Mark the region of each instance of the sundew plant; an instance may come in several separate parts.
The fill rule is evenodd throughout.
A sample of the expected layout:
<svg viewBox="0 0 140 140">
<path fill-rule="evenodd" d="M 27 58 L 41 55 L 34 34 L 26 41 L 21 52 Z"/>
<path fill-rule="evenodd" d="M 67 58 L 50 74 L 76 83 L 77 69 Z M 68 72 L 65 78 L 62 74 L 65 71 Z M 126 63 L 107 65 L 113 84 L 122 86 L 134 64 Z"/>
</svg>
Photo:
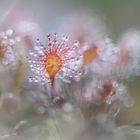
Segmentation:
<svg viewBox="0 0 140 140">
<path fill-rule="evenodd" d="M 110 0 L 107 3 L 95 0 L 86 2 L 82 0 L 76 2 L 68 0 L 30 0 L 26 1 L 20 0 L 0 0 L 0 7 L 1 14 L 0 21 L 0 140 L 118 140 L 136 140 L 140 139 L 139 118 L 136 114 L 139 116 L 138 104 L 139 100 L 138 91 L 135 87 L 138 83 L 140 74 L 140 29 L 131 23 L 140 23 L 127 14 L 133 15 L 135 11 L 127 13 L 125 18 L 128 22 L 125 27 L 123 23 L 124 15 L 118 14 L 125 9 L 133 8 L 140 2 L 131 2 L 128 0 L 131 4 L 120 1 L 114 3 Z M 134 26 L 129 27 L 129 19 L 133 19 L 130 23 Z M 111 3 L 113 8 L 109 9 Z M 114 16 L 116 14 L 117 22 Z M 113 5 L 118 4 L 118 6 Z"/>
</svg>

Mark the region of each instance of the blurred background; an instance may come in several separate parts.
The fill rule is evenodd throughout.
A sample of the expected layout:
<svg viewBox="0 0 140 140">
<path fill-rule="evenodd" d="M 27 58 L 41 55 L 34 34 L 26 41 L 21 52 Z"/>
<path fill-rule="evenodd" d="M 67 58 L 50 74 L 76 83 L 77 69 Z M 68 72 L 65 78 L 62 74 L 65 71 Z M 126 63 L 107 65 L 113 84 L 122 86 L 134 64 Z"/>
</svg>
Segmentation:
<svg viewBox="0 0 140 140">
<path fill-rule="evenodd" d="M 140 30 L 140 20 L 139 16 L 140 10 L 140 0 L 116 0 L 118 1 L 112 0 L 0 0 L 0 25 L 1 25 L 0 29 L 5 29 L 9 26 L 16 25 L 20 19 L 31 21 L 35 23 L 40 27 L 37 36 L 40 36 L 55 32 L 62 33 L 66 32 L 64 31 L 61 25 L 69 24 L 68 20 L 70 20 L 72 16 L 76 15 L 81 16 L 85 13 L 89 15 L 94 15 L 100 20 L 103 27 L 109 37 L 116 43 L 119 38 L 120 38 L 121 34 L 129 30 L 133 29 Z M 129 88 L 131 96 L 133 97 L 135 102 L 133 106 L 129 108 L 123 108 L 117 116 L 116 120 L 117 120 L 118 124 L 125 124 L 130 123 L 134 124 L 139 125 L 140 121 L 140 77 L 135 77 L 137 78 L 132 79 L 128 82 L 126 82 Z M 31 133 L 37 133 L 38 130 L 31 130 Z M 50 127 L 53 120 L 48 120 Z M 51 128 L 58 132 L 57 127 Z M 34 115 L 31 112 L 29 112 L 30 116 Z M 0 84 L 3 85 L 2 80 L 0 80 Z M 24 113 L 20 116 L 26 116 Z M 39 119 L 37 119 L 38 123 L 39 125 Z M 43 132 L 45 130 L 42 130 L 42 134 Z M 2 78 L 4 76 L 0 76 Z"/>
</svg>

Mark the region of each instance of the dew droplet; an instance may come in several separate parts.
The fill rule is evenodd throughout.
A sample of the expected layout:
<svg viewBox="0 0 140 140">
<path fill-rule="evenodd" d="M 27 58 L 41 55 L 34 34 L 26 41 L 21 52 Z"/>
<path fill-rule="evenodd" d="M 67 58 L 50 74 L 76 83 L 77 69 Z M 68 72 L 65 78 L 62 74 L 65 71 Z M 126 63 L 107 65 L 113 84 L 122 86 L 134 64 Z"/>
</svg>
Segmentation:
<svg viewBox="0 0 140 140">
<path fill-rule="evenodd" d="M 74 44 L 76 46 L 80 45 L 79 44 L 79 41 L 75 41 Z"/>
<path fill-rule="evenodd" d="M 4 33 L 8 36 L 11 36 L 13 34 L 13 30 L 11 29 L 8 30 Z"/>
</svg>

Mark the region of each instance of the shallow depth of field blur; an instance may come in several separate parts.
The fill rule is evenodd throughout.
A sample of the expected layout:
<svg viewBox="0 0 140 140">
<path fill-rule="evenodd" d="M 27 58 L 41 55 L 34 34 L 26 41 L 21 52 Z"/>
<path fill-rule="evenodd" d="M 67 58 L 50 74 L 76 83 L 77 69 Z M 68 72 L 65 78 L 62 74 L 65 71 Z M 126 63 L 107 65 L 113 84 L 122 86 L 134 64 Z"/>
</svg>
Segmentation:
<svg viewBox="0 0 140 140">
<path fill-rule="evenodd" d="M 39 86 L 39 90 L 36 84 L 27 82 L 31 72 L 28 67 L 29 63 L 25 60 L 28 56 L 28 51 L 31 50 L 37 37 L 41 38 L 44 45 L 47 41 L 47 34 L 57 32 L 58 36 L 62 34 L 67 34 L 69 37 L 69 31 L 72 26 L 72 18 L 76 19 L 87 15 L 87 19 L 96 20 L 95 27 L 91 28 L 94 34 L 93 41 L 97 38 L 102 38 L 101 35 L 111 38 L 113 43 L 117 43 L 123 34 L 132 30 L 140 31 L 140 20 L 139 16 L 140 10 L 139 6 L 140 2 L 139 0 L 68 0 L 0 0 L 0 32 L 12 28 L 17 31 L 17 35 L 21 35 L 24 40 L 18 47 L 17 52 L 21 53 L 21 57 L 16 60 L 16 64 L 7 66 L 0 66 L 0 140 L 115 140 L 119 139 L 123 140 L 140 139 L 140 76 L 133 76 L 127 79 L 122 79 L 123 83 L 128 87 L 129 93 L 133 101 L 133 105 L 128 107 L 120 107 L 119 111 L 115 117 L 108 117 L 109 112 L 101 111 L 103 106 L 97 107 L 92 107 L 87 109 L 83 107 L 84 103 L 80 109 L 79 105 L 72 104 L 75 100 L 75 96 L 76 90 L 82 89 L 83 83 L 87 81 L 89 77 L 82 83 L 76 84 L 78 88 L 64 85 L 72 101 L 67 102 L 54 108 L 49 106 L 48 110 L 43 106 L 41 101 L 46 102 L 45 99 L 44 94 L 39 95 L 36 93 L 41 91 Z M 92 126 L 91 127 L 87 118 L 94 118 L 94 112 L 96 116 Z M 90 84 L 86 84 L 86 89 L 90 88 Z M 89 26 L 89 22 L 87 21 L 87 26 Z M 58 87 L 59 91 L 62 87 Z M 88 39 L 92 41 L 92 38 Z"/>
</svg>

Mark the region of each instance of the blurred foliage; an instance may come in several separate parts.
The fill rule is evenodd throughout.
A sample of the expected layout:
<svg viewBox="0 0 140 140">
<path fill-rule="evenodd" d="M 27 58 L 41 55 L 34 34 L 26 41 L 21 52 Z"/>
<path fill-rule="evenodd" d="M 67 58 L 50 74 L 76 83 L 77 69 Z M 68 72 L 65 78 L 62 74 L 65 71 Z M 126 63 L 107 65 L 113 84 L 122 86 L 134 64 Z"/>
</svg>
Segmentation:
<svg viewBox="0 0 140 140">
<path fill-rule="evenodd" d="M 140 7 L 139 9 L 140 1 L 138 0 L 95 0 L 85 0 L 87 1 L 82 0 L 78 0 L 79 4 L 81 4 L 82 7 L 89 9 L 98 14 L 98 13 L 104 16 L 105 18 L 105 22 L 111 33 L 111 38 L 114 38 L 114 41 L 116 41 L 120 35 L 122 33 L 132 28 L 133 29 L 140 29 L 140 17 L 139 19 Z M 139 103 L 140 95 L 140 78 L 138 77 L 134 78 L 129 84 L 130 92 L 135 101 L 133 107 L 126 109 L 128 108 L 126 108 L 120 112 L 118 120 L 125 123 L 128 122 L 140 122 L 140 108 L 139 110 L 140 102 Z"/>
<path fill-rule="evenodd" d="M 110 34 L 111 38 L 113 38 L 115 43 L 121 33 L 126 31 L 130 28 L 134 28 L 139 29 L 140 27 L 140 20 L 139 16 L 140 10 L 139 5 L 140 7 L 140 0 L 75 0 L 61 0 L 60 5 L 62 4 L 67 7 L 72 7 L 75 9 L 78 7 L 86 11 L 86 10 L 101 15 L 107 26 L 107 27 L 111 33 Z M 37 113 L 35 113 L 31 105 L 31 107 L 26 110 L 28 112 L 19 112 L 19 113 L 18 117 L 13 115 L 12 118 L 9 119 L 10 114 L 7 115 L 10 122 L 13 121 L 14 124 L 18 121 L 26 119 L 32 120 L 33 121 L 29 123 L 34 123 L 34 125 L 31 124 L 22 130 L 21 130 L 24 134 L 24 138 L 26 138 L 26 136 L 31 140 L 31 138 L 35 140 L 38 140 L 46 136 L 46 134 L 50 134 L 50 135 L 55 137 L 55 135 L 59 136 L 63 135 L 63 139 L 68 140 L 68 137 L 71 137 L 71 133 L 75 133 L 69 131 L 75 131 L 76 127 L 72 130 L 67 128 L 73 128 L 72 124 L 77 123 L 72 120 L 67 124 L 65 121 L 65 125 L 62 120 L 59 120 L 55 118 L 48 118 L 46 121 L 46 116 L 40 116 L 36 118 Z M 139 110 L 140 102 L 139 103 L 140 95 L 140 89 L 139 82 L 140 84 L 140 79 L 139 77 L 134 79 L 129 83 L 130 93 L 131 94 L 135 101 L 134 105 L 130 108 L 126 108 L 122 109 L 120 113 L 118 114 L 117 119 L 118 124 L 126 124 L 128 123 L 133 125 L 138 124 L 140 123 L 140 108 Z M 22 62 L 19 61 L 19 66 L 16 71 L 14 76 L 16 77 L 15 82 L 13 83 L 16 88 L 20 88 L 22 81 L 22 77 L 20 77 L 23 73 L 23 66 Z M 4 119 L 6 119 L 6 124 L 8 119 L 3 117 L 0 122 L 1 124 L 5 123 Z M 42 4 L 47 4 L 48 0 L 41 0 Z M 43 132 L 37 136 L 39 137 L 31 136 L 33 135 L 39 132 Z M 61 132 L 58 131 L 56 125 L 61 127 Z M 33 5 L 35 4 L 30 0 L 25 0 L 27 1 Z M 0 128 L 0 130 L 4 128 L 2 124 Z M 80 116 L 76 114 L 77 119 Z M 63 131 L 65 131 L 65 134 L 63 134 Z M 21 136 L 19 140 L 22 140 Z M 2 115 L 3 113 L 4 112 L 0 112 Z M 13 123 L 12 126 L 11 128 L 13 128 Z M 25 102 L 25 106 L 27 105 Z M 78 119 L 74 120 L 77 121 Z"/>
</svg>

